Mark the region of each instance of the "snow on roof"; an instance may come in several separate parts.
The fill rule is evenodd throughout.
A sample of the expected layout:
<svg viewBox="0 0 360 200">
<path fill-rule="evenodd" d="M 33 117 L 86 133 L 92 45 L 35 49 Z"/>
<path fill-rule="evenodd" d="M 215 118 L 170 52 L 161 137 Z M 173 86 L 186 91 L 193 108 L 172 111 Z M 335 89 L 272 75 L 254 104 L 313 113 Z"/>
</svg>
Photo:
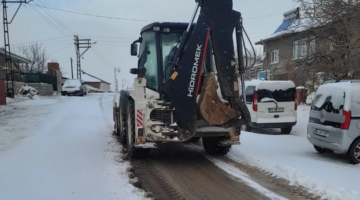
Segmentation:
<svg viewBox="0 0 360 200">
<path fill-rule="evenodd" d="M 102 82 L 100 80 L 93 78 L 85 74 L 83 74 L 82 73 L 81 78 L 84 82 Z"/>
<path fill-rule="evenodd" d="M 275 81 L 257 80 L 252 80 L 250 81 L 245 81 L 245 85 L 248 86 L 256 86 L 256 88 L 257 90 L 262 89 L 270 90 L 271 91 L 282 90 L 286 90 L 291 88 L 295 88 L 295 86 L 294 82 L 290 81 Z"/>
<path fill-rule="evenodd" d="M 273 34 L 268 36 L 264 38 L 260 41 L 255 43 L 258 44 L 262 44 L 262 41 L 266 41 L 282 37 L 290 34 L 302 32 L 311 28 L 313 28 L 317 26 L 311 19 L 307 18 L 300 18 L 300 13 L 297 15 L 293 15 L 291 18 L 286 15 L 290 12 L 295 12 L 295 10 L 293 10 L 288 12 L 284 13 L 284 17 L 285 17 L 284 21 L 282 23 Z M 300 12 L 300 9 L 297 11 Z"/>
</svg>

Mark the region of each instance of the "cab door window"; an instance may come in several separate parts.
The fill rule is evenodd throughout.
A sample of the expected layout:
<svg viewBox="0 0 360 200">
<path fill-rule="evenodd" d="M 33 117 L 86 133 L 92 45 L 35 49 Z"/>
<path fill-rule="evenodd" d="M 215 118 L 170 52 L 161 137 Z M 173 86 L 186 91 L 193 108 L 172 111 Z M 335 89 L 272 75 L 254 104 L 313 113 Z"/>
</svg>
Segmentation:
<svg viewBox="0 0 360 200">
<path fill-rule="evenodd" d="M 154 32 L 145 32 L 142 36 L 143 40 L 141 45 L 139 59 L 139 68 L 140 74 L 138 75 L 143 77 L 147 80 L 147 84 L 146 86 L 150 89 L 157 91 L 159 90 L 158 73 L 157 65 L 158 66 L 157 60 L 156 39 L 156 33 Z"/>
</svg>

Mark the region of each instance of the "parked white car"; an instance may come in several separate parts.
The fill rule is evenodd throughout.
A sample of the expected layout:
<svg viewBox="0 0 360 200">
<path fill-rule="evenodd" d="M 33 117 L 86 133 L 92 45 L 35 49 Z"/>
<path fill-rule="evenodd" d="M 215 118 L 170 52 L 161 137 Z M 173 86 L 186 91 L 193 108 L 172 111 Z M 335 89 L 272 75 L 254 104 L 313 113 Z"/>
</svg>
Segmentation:
<svg viewBox="0 0 360 200">
<path fill-rule="evenodd" d="M 341 153 L 346 153 L 351 163 L 356 164 L 360 164 L 360 81 L 354 81 L 339 82 L 333 83 L 328 83 L 320 86 L 315 95 L 315 99 L 312 105 L 311 109 L 309 122 L 307 132 L 309 142 L 313 144 L 315 148 L 319 153 L 323 153 L 329 150 Z"/>
<path fill-rule="evenodd" d="M 84 83 L 81 79 L 70 79 L 66 80 L 62 88 L 61 94 L 64 96 L 67 95 L 77 95 L 82 96 L 86 95 L 86 87 Z"/>
<path fill-rule="evenodd" d="M 246 131 L 251 131 L 252 128 L 280 128 L 282 133 L 287 134 L 291 133 L 292 127 L 296 125 L 297 121 L 297 114 L 296 91 L 295 84 L 291 81 L 276 81 L 254 80 L 249 81 L 245 81 L 245 87 L 246 103 L 251 115 L 251 119 L 252 125 L 246 125 Z"/>
</svg>

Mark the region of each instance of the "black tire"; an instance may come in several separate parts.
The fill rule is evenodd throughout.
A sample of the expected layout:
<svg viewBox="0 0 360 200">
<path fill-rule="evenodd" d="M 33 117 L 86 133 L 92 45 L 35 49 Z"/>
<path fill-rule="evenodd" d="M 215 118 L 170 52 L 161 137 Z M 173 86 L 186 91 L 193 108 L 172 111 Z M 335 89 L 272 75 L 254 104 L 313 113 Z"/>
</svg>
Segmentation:
<svg viewBox="0 0 360 200">
<path fill-rule="evenodd" d="M 126 115 L 122 115 L 120 111 L 118 122 L 118 128 L 117 132 L 119 137 L 119 139 L 122 144 L 126 144 L 127 137 L 125 136 L 127 135 L 126 128 Z"/>
<path fill-rule="evenodd" d="M 247 126 L 246 124 L 245 131 L 250 132 L 252 131 L 252 126 L 251 128 L 248 124 Z"/>
<path fill-rule="evenodd" d="M 129 100 L 127 107 L 127 115 L 126 124 L 127 126 L 126 130 L 127 134 L 126 138 L 127 156 L 128 160 L 129 159 L 136 157 L 145 157 L 149 155 L 150 150 L 148 149 L 137 149 L 134 147 L 135 141 L 135 111 L 134 102 L 131 100 Z"/>
<path fill-rule="evenodd" d="M 327 148 L 326 150 L 325 148 L 314 145 L 315 150 L 319 153 L 322 154 L 326 153 L 327 152 Z"/>
<path fill-rule="evenodd" d="M 200 137 L 194 137 L 190 139 L 189 142 L 197 142 L 202 138 Z"/>
<path fill-rule="evenodd" d="M 281 128 L 281 132 L 284 134 L 290 134 L 292 130 L 292 127 L 290 126 L 291 127 Z"/>
<path fill-rule="evenodd" d="M 203 145 L 206 152 L 211 155 L 226 155 L 230 150 L 231 146 L 219 146 L 218 143 L 221 140 L 226 138 L 224 137 L 204 137 L 202 138 L 203 142 Z"/>
<path fill-rule="evenodd" d="M 360 162 L 360 138 L 359 138 L 353 142 L 348 151 L 347 154 L 349 161 L 353 164 L 359 164 Z"/>
<path fill-rule="evenodd" d="M 84 96 L 84 92 L 82 90 L 80 96 Z"/>
</svg>

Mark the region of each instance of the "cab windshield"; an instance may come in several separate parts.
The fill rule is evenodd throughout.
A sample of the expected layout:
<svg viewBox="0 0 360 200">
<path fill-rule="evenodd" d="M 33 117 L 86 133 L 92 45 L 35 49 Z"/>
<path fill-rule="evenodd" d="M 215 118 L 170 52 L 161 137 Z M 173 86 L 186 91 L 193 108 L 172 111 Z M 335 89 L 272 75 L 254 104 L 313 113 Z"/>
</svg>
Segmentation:
<svg viewBox="0 0 360 200">
<path fill-rule="evenodd" d="M 172 63 L 176 53 L 178 49 L 179 44 L 181 39 L 181 33 L 171 33 L 167 34 L 163 33 L 161 37 L 162 53 L 163 70 L 164 76 L 164 82 L 169 77 L 171 72 L 172 72 L 171 67 L 171 63 Z"/>
<path fill-rule="evenodd" d="M 171 33 L 167 33 L 169 34 L 163 33 L 161 36 L 162 56 L 163 68 L 164 78 L 164 82 L 168 77 L 169 79 L 171 72 L 172 74 L 171 63 L 175 61 L 173 60 L 177 51 L 181 40 L 182 32 L 175 32 Z M 203 68 L 203 72 L 201 73 L 205 73 L 210 70 L 208 69 L 207 68 L 207 61 L 209 60 L 209 56 L 207 53 Z"/>
</svg>

